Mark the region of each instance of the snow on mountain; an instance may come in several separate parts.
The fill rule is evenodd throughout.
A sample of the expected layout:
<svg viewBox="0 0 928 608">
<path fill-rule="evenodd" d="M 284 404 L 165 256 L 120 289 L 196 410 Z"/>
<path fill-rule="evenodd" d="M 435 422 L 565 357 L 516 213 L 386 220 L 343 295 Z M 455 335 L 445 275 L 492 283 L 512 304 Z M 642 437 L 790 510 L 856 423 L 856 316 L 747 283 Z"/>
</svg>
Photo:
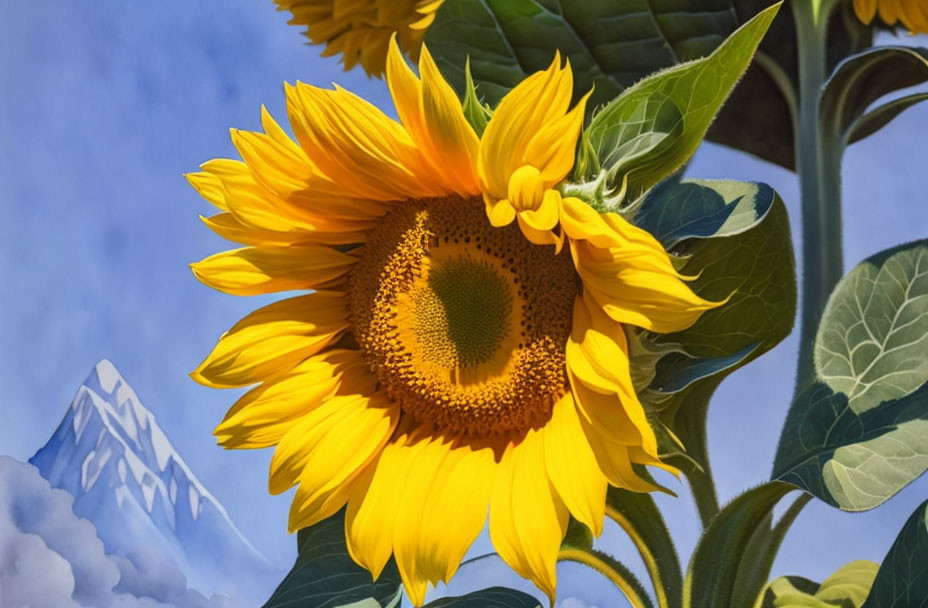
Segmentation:
<svg viewBox="0 0 928 608">
<path fill-rule="evenodd" d="M 207 595 L 219 593 L 257 604 L 268 597 L 280 575 L 238 530 L 219 501 L 197 479 L 135 393 L 109 360 L 101 360 L 80 388 L 53 437 L 29 460 L 53 486 L 68 491 L 74 496 L 73 512 L 93 522 L 108 554 L 126 558 L 119 563 L 123 581 L 130 581 L 135 588 L 149 586 L 145 594 L 161 601 L 158 572 L 168 576 L 182 572 L 191 587 Z"/>
</svg>

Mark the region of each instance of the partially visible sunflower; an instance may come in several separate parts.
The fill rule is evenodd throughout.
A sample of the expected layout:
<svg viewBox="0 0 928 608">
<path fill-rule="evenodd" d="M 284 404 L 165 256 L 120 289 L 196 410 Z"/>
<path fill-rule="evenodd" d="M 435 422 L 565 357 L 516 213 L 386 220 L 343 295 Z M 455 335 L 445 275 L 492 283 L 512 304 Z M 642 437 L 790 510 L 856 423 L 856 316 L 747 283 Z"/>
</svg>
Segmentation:
<svg viewBox="0 0 928 608">
<path fill-rule="evenodd" d="M 325 90 L 299 83 L 285 88 L 294 143 L 264 110 L 264 133 L 232 131 L 233 142 L 245 161 L 211 160 L 188 179 L 222 213 L 203 220 L 218 234 L 247 246 L 212 256 L 192 266 L 201 282 L 230 294 L 247 295 L 297 290 L 316 290 L 259 308 L 230 329 L 192 376 L 209 387 L 236 387 L 261 383 L 236 402 L 214 433 L 226 448 L 275 448 L 268 489 L 276 494 L 298 484 L 289 519 L 290 531 L 317 523 L 347 505 L 345 533 L 350 555 L 377 578 L 392 553 L 412 602 L 421 606 L 428 583 L 449 579 L 488 518 L 492 544 L 507 563 L 554 598 L 556 557 L 571 514 L 598 535 L 602 531 L 607 484 L 645 493 L 656 488 L 636 473 L 633 465 L 661 465 L 654 433 L 630 381 L 626 326 L 670 333 L 688 327 L 714 305 L 691 292 L 656 239 L 614 213 L 602 213 L 554 188 L 570 172 L 583 119 L 585 98 L 571 109 L 572 71 L 557 58 L 547 70 L 530 75 L 502 100 L 480 138 L 465 118 L 460 101 L 423 48 L 417 77 L 392 42 L 385 71 L 400 123 L 345 89 Z"/>
<path fill-rule="evenodd" d="M 396 34 L 401 46 L 414 60 L 418 58 L 425 32 L 434 19 L 436 12 L 444 0 L 275 0 L 279 10 L 289 10 L 294 17 L 288 23 L 307 27 L 307 35 L 313 43 L 326 45 L 322 56 L 341 54 L 344 67 L 348 71 L 359 62 L 368 75 L 379 76 L 384 73 L 387 51 L 391 37 Z"/>
<path fill-rule="evenodd" d="M 854 9 L 859 19 L 868 26 L 877 14 L 884 23 L 891 26 L 899 22 L 912 33 L 928 33 L 928 0 L 854 0 Z"/>
</svg>

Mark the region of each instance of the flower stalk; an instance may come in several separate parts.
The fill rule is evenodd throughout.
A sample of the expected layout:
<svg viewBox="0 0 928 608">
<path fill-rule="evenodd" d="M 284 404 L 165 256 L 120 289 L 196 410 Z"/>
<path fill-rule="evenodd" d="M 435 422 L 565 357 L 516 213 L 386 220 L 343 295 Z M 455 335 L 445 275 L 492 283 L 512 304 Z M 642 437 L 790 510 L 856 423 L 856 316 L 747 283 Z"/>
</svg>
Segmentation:
<svg viewBox="0 0 928 608">
<path fill-rule="evenodd" d="M 836 0 L 801 1 L 791 2 L 797 32 L 799 63 L 799 121 L 796 140 L 796 162 L 801 194 L 802 240 L 802 298 L 800 318 L 800 343 L 795 394 L 799 393 L 814 376 L 813 352 L 815 336 L 827 298 L 843 274 L 841 189 L 841 164 L 843 144 L 840 134 L 835 132 L 821 120 L 820 95 L 827 78 L 826 52 L 828 19 Z"/>
</svg>

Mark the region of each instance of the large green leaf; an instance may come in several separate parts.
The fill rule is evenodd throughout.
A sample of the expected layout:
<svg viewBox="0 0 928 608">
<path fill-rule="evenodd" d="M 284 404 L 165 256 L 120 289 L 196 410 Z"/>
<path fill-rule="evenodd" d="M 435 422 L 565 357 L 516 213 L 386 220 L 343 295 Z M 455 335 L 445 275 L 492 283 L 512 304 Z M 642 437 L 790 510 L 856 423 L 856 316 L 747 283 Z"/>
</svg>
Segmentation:
<svg viewBox="0 0 928 608">
<path fill-rule="evenodd" d="M 684 591 L 684 608 L 745 608 L 753 603 L 744 603 L 736 598 L 734 594 L 740 575 L 758 575 L 754 568 L 746 568 L 749 572 L 740 572 L 759 531 L 769 531 L 771 527 L 771 514 L 774 507 L 786 494 L 795 489 L 792 485 L 781 482 L 767 482 L 740 495 L 722 509 L 703 533 L 692 556 L 687 573 Z"/>
<path fill-rule="evenodd" d="M 815 342 L 816 380 L 801 392 L 792 405 L 782 433 L 774 467 L 774 477 L 794 483 L 829 503 L 845 510 L 857 511 L 875 508 L 928 469 L 928 279 L 928 240 L 885 251 L 862 262 L 840 282 L 827 303 Z"/>
<path fill-rule="evenodd" d="M 585 134 L 598 165 L 610 175 L 610 183 L 626 183 L 630 196 L 636 197 L 676 170 L 692 156 L 732 89 L 746 69 L 760 42 L 781 6 L 776 5 L 763 11 L 736 31 L 707 57 L 670 68 L 645 78 L 627 89 L 593 116 Z"/>
<path fill-rule="evenodd" d="M 662 447 L 673 463 L 694 476 L 708 468 L 705 440 L 705 418 L 710 397 L 725 376 L 772 348 L 790 332 L 795 314 L 796 288 L 793 255 L 785 206 L 777 194 L 767 185 L 727 181 L 687 180 L 679 183 L 668 181 L 656 186 L 632 212 L 632 221 L 652 234 L 670 251 L 683 257 L 682 273 L 696 277 L 691 286 L 703 297 L 717 301 L 728 300 L 724 305 L 707 312 L 686 331 L 664 335 L 641 331 L 631 333 L 633 377 L 642 400 L 653 417 L 681 440 L 687 451 L 674 456 L 674 442 L 665 442 Z M 713 508 L 702 512 L 704 520 L 711 517 Z"/>
<path fill-rule="evenodd" d="M 869 596 L 862 608 L 928 608 L 928 500 L 917 508 L 906 523 L 880 567 Z"/>
<path fill-rule="evenodd" d="M 375 583 L 368 571 L 357 565 L 349 555 L 345 543 L 344 510 L 312 527 L 298 531 L 298 556 L 293 567 L 263 608 L 303 607 L 310 608 L 394 608 L 398 607 L 402 596 L 401 579 L 392 558 Z"/>
<path fill-rule="evenodd" d="M 798 577 L 780 577 L 769 584 L 763 597 L 760 608 L 861 608 L 870 591 L 877 573 L 878 565 L 865 559 L 847 563 L 820 584 Z"/>
<path fill-rule="evenodd" d="M 868 49 L 847 58 L 838 65 L 823 89 L 821 100 L 821 112 L 830 129 L 839 134 L 849 143 L 860 140 L 876 131 L 906 109 L 924 99 L 925 95 L 911 95 L 901 100 L 895 100 L 868 112 L 868 108 L 882 97 L 908 87 L 928 82 L 928 49 L 899 46 L 887 46 Z"/>
<path fill-rule="evenodd" d="M 427 603 L 426 608 L 541 608 L 538 600 L 528 594 L 518 591 L 501 587 L 494 587 L 471 593 L 464 596 L 443 598 Z"/>
<path fill-rule="evenodd" d="M 576 75 L 575 93 L 578 97 L 595 87 L 589 109 L 605 104 L 626 88 L 658 70 L 707 56 L 740 26 L 775 3 L 771 0 L 660 0 L 445 0 L 425 38 L 443 73 L 462 94 L 465 90 L 464 62 L 468 56 L 479 91 L 492 105 L 528 74 L 548 67 L 556 49 L 569 59 Z M 794 166 L 793 122 L 797 84 L 796 37 L 791 13 L 783 9 L 774 22 L 754 65 L 750 68 L 709 133 L 709 139 L 740 149 L 790 169 Z M 829 69 L 843 58 L 868 46 L 871 33 L 855 19 L 835 18 L 832 23 L 829 41 Z"/>
</svg>

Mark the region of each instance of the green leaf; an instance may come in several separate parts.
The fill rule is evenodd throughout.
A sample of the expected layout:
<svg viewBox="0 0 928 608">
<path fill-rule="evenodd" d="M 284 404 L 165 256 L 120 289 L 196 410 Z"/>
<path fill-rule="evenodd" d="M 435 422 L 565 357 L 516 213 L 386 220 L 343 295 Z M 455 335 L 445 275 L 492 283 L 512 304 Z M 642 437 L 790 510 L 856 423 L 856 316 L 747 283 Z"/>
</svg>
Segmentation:
<svg viewBox="0 0 928 608">
<path fill-rule="evenodd" d="M 569 59 L 575 75 L 575 99 L 594 88 L 588 107 L 590 111 L 614 99 L 619 93 L 654 72 L 708 55 L 739 27 L 775 2 L 771 0 L 691 0 L 682 5 L 678 0 L 445 0 L 426 36 L 426 43 L 445 76 L 462 95 L 465 91 L 464 61 L 470 56 L 474 78 L 487 102 L 495 106 L 505 93 L 531 73 L 547 68 L 556 50 Z M 795 29 L 790 11 L 783 10 L 775 20 L 755 62 L 745 76 L 709 132 L 708 139 L 740 149 L 790 169 L 794 167 L 793 117 L 796 111 L 797 69 Z M 834 18 L 830 24 L 828 63 L 829 70 L 843 57 L 869 46 L 871 31 L 854 18 L 851 6 L 840 7 L 849 18 Z"/>
<path fill-rule="evenodd" d="M 659 606 L 666 608 L 680 608 L 682 604 L 683 578 L 682 571 L 675 547 L 660 511 L 649 494 L 636 493 L 610 486 L 607 493 L 607 515 L 623 528 L 636 546 L 647 569 L 655 590 Z"/>
<path fill-rule="evenodd" d="M 880 567 L 869 596 L 862 608 L 928 608 L 928 500 L 919 506 L 907 521 Z"/>
<path fill-rule="evenodd" d="M 816 381 L 801 392 L 792 405 L 782 433 L 774 466 L 774 477 L 794 483 L 827 502 L 844 510 L 857 511 L 875 508 L 928 469 L 928 319 L 928 240 L 885 251 L 862 262 L 837 285 L 825 308 L 815 341 Z"/>
<path fill-rule="evenodd" d="M 886 125 L 907 109 L 923 101 L 928 100 L 928 93 L 916 93 L 892 100 L 859 117 L 847 130 L 847 144 L 854 143 L 871 135 Z"/>
<path fill-rule="evenodd" d="M 917 95 L 911 96 L 904 101 L 892 101 L 866 114 L 868 108 L 882 97 L 900 90 L 928 81 L 928 49 L 899 46 L 883 46 L 869 49 L 849 57 L 839 64 L 825 85 L 821 96 L 821 111 L 833 132 L 840 134 L 850 143 L 860 140 L 881 128 L 905 109 L 926 97 Z"/>
<path fill-rule="evenodd" d="M 345 541 L 344 510 L 312 527 L 300 530 L 298 534 L 298 556 L 294 565 L 263 608 L 278 608 L 300 606 L 316 608 L 398 608 L 402 595 L 401 578 L 392 557 L 375 583 L 369 571 L 356 564 L 348 553 Z"/>
<path fill-rule="evenodd" d="M 633 199 L 676 170 L 692 156 L 724 102 L 750 62 L 761 40 L 778 12 L 780 5 L 775 5 L 763 11 L 736 31 L 707 57 L 673 67 L 647 77 L 626 90 L 595 115 L 585 133 L 599 162 L 611 178 L 609 185 L 620 184 L 627 179 L 629 193 Z"/>
<path fill-rule="evenodd" d="M 763 597 L 762 608 L 862 608 L 877 574 L 878 565 L 865 559 L 846 564 L 826 579 L 821 585 L 799 577 L 780 577 L 769 584 Z"/>
<path fill-rule="evenodd" d="M 788 220 L 783 202 L 771 188 L 762 184 L 722 181 L 690 180 L 658 184 L 631 212 L 633 223 L 649 231 L 671 252 L 681 256 L 683 274 L 698 277 L 690 284 L 702 297 L 716 301 L 728 300 L 723 306 L 707 312 L 686 331 L 664 335 L 643 331 L 630 332 L 632 373 L 638 392 L 650 415 L 671 431 L 661 448 L 690 477 L 708 469 L 705 435 L 705 418 L 712 393 L 724 377 L 769 350 L 789 334 L 796 312 L 796 283 Z M 710 519 L 718 505 L 713 506 L 714 497 L 706 497 L 707 503 L 699 508 L 704 520 Z M 678 437 L 687 450 L 684 456 L 670 436 Z"/>
<path fill-rule="evenodd" d="M 538 600 L 528 594 L 518 591 L 501 587 L 492 587 L 479 591 L 470 593 L 465 596 L 442 598 L 426 604 L 426 608 L 541 608 Z"/>
<path fill-rule="evenodd" d="M 692 556 L 686 576 L 684 591 L 684 608 L 745 608 L 745 603 L 736 603 L 734 593 L 744 558 L 749 552 L 758 530 L 769 530 L 772 510 L 779 500 L 795 488 L 789 484 L 781 482 L 768 482 L 738 496 L 721 510 L 702 535 Z"/>
<path fill-rule="evenodd" d="M 772 513 L 768 513 L 765 519 L 765 524 L 758 527 L 753 534 L 742 556 L 742 561 L 732 589 L 732 606 L 753 606 L 762 598 L 766 582 L 781 545 L 789 529 L 812 496 L 804 493 L 795 500 L 774 525 Z"/>
</svg>

